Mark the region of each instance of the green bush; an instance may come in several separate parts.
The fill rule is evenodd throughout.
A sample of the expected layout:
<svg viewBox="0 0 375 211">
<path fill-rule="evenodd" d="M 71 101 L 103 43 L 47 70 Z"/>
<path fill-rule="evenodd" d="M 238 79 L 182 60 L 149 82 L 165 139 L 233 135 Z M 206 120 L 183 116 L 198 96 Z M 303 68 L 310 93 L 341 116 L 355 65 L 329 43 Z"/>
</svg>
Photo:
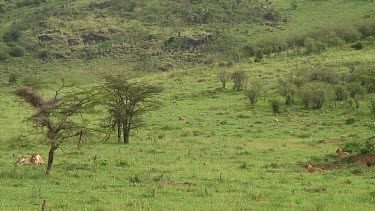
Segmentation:
<svg viewBox="0 0 375 211">
<path fill-rule="evenodd" d="M 375 92 L 375 70 L 374 66 L 375 64 L 374 62 L 370 62 L 368 63 L 362 64 L 354 67 L 354 70 L 350 72 L 348 76 L 346 81 L 349 83 L 359 83 L 359 85 L 365 87 L 368 93 L 369 92 L 370 93 Z"/>
<path fill-rule="evenodd" d="M 375 34 L 375 18 L 368 18 L 370 19 L 361 20 L 361 22 L 357 24 L 358 31 L 362 34 L 363 37 L 367 37 L 374 36 Z"/>
<path fill-rule="evenodd" d="M 304 42 L 304 46 L 306 49 L 306 54 L 310 54 L 318 52 L 318 48 L 314 39 L 312 38 L 306 38 Z"/>
<path fill-rule="evenodd" d="M 2 38 L 4 42 L 17 42 L 20 38 L 22 36 L 22 32 L 19 29 L 15 28 L 16 29 L 12 29 L 9 31 L 4 33 L 4 34 Z"/>
<path fill-rule="evenodd" d="M 344 144 L 343 150 L 349 152 L 353 154 L 375 154 L 375 136 L 373 136 L 361 141 L 351 141 Z"/>
<path fill-rule="evenodd" d="M 255 53 L 254 57 L 255 55 L 254 62 L 258 62 L 262 61 L 263 57 L 263 52 L 264 50 L 260 48 L 257 48 L 255 51 Z"/>
<path fill-rule="evenodd" d="M 255 105 L 261 93 L 261 89 L 262 85 L 258 82 L 255 82 L 252 84 L 246 89 L 244 91 L 245 96 L 249 99 L 252 105 Z"/>
<path fill-rule="evenodd" d="M 37 6 L 41 4 L 41 3 L 45 3 L 47 1 L 45 0 L 23 0 L 17 3 L 18 8 L 19 7 L 28 6 L 36 5 Z"/>
<path fill-rule="evenodd" d="M 19 81 L 20 75 L 16 73 L 10 73 L 9 78 L 8 76 L 8 81 L 10 84 L 14 84 L 17 83 L 18 79 Z"/>
<path fill-rule="evenodd" d="M 347 119 L 346 118 L 345 124 L 351 125 L 355 123 L 356 121 L 356 119 L 352 117 L 351 117 Z"/>
<path fill-rule="evenodd" d="M 328 84 L 321 82 L 310 82 L 305 84 L 300 88 L 299 95 L 305 106 L 307 109 L 310 105 L 314 109 L 320 109 L 325 103 L 330 101 L 333 98 L 334 94 L 332 88 Z"/>
<path fill-rule="evenodd" d="M 221 70 L 218 74 L 217 76 L 220 81 L 222 85 L 222 88 L 225 88 L 228 81 L 230 80 L 231 76 L 230 72 L 226 70 Z"/>
<path fill-rule="evenodd" d="M 41 78 L 33 75 L 29 75 L 31 76 L 24 76 L 21 81 L 21 84 L 25 86 L 30 86 L 36 89 L 40 89 L 44 87 L 45 85 L 45 83 L 40 79 Z"/>
<path fill-rule="evenodd" d="M 280 95 L 284 97 L 285 97 L 285 105 L 289 106 L 292 105 L 293 105 L 295 96 L 297 92 L 297 86 L 293 83 L 292 79 L 286 79 L 284 80 L 279 80 L 277 90 Z"/>
<path fill-rule="evenodd" d="M 345 42 L 350 43 L 356 42 L 361 36 L 361 34 L 355 27 L 351 26 L 341 26 L 343 27 L 338 27 L 335 29 L 334 29 L 337 35 L 338 34 Z"/>
<path fill-rule="evenodd" d="M 273 113 L 277 114 L 281 113 L 281 110 L 284 104 L 283 99 L 279 98 L 275 98 L 270 101 L 270 102 L 272 109 Z"/>
<path fill-rule="evenodd" d="M 244 85 L 247 79 L 246 73 L 245 72 L 241 70 L 237 70 L 232 73 L 232 77 L 234 84 L 234 89 L 238 91 L 242 90 L 244 87 Z"/>
<path fill-rule="evenodd" d="M 361 149 L 362 143 L 359 141 L 349 141 L 351 142 L 346 142 L 342 148 L 342 150 L 347 152 L 354 153 L 359 153 L 360 149 Z"/>
<path fill-rule="evenodd" d="M 5 4 L 4 3 L 0 3 L 0 13 L 5 13 Z"/>
<path fill-rule="evenodd" d="M 8 54 L 9 56 L 8 52 L 4 51 L 3 52 L 0 48 L 0 62 L 6 61 L 8 58 Z"/>
<path fill-rule="evenodd" d="M 350 94 L 346 86 L 341 84 L 339 84 L 334 86 L 335 98 L 336 101 L 345 101 L 349 98 Z"/>
<path fill-rule="evenodd" d="M 337 84 L 339 79 L 339 77 L 338 73 L 333 70 L 329 69 L 319 68 L 313 68 L 315 69 L 306 70 L 308 71 L 306 74 L 308 78 L 308 81 L 312 81 L 323 82 L 331 84 Z"/>
<path fill-rule="evenodd" d="M 356 50 L 360 50 L 364 48 L 364 46 L 363 42 L 357 41 L 359 42 L 354 43 L 356 44 L 351 45 L 351 49 L 352 48 Z"/>
<path fill-rule="evenodd" d="M 39 58 L 45 60 L 49 58 L 50 56 L 50 51 L 47 49 L 43 49 L 41 50 L 40 50 L 38 54 Z"/>
<path fill-rule="evenodd" d="M 375 136 L 374 136 L 372 137 L 371 137 L 364 141 L 359 153 L 362 154 L 375 154 Z"/>
<path fill-rule="evenodd" d="M 371 99 L 371 111 L 374 115 L 375 113 L 375 97 L 374 95 Z"/>
<path fill-rule="evenodd" d="M 348 90 L 350 94 L 350 95 L 355 102 L 356 104 L 356 108 L 359 108 L 359 100 L 362 100 L 364 97 L 366 93 L 366 88 L 362 86 L 360 82 L 358 81 L 347 84 L 349 85 L 348 86 Z"/>
<path fill-rule="evenodd" d="M 26 50 L 23 47 L 19 46 L 15 46 L 10 50 L 9 55 L 10 55 L 14 57 L 22 57 L 26 54 Z"/>
</svg>

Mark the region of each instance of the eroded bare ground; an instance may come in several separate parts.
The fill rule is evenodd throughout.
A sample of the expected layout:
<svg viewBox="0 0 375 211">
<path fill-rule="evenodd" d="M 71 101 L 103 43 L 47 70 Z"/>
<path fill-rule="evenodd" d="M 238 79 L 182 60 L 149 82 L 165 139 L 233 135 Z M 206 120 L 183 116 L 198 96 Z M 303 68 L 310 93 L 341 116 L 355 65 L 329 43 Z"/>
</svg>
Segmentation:
<svg viewBox="0 0 375 211">
<path fill-rule="evenodd" d="M 341 169 L 346 168 L 347 165 L 350 164 L 354 165 L 358 167 L 370 167 L 375 166 L 375 155 L 370 154 L 367 154 L 363 155 L 356 155 L 350 156 L 343 158 L 336 158 L 336 159 L 333 163 L 328 161 L 314 165 L 314 167 L 316 167 L 320 168 L 324 170 L 328 170 Z"/>
<path fill-rule="evenodd" d="M 197 184 L 188 182 L 182 183 L 176 183 L 171 181 L 165 180 L 161 180 L 157 181 L 157 183 L 162 185 L 169 186 L 177 186 L 184 187 L 197 186 Z"/>
</svg>

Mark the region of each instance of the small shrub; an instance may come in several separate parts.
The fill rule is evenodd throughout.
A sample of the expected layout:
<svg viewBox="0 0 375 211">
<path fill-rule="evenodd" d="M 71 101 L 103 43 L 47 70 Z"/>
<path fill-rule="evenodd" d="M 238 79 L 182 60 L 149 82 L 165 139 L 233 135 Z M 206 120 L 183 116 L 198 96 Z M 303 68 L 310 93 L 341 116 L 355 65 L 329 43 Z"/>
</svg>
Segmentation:
<svg viewBox="0 0 375 211">
<path fill-rule="evenodd" d="M 247 88 L 244 92 L 245 96 L 249 99 L 252 105 L 255 105 L 261 93 L 261 84 L 259 83 L 255 83 L 251 85 L 250 84 L 249 88 Z"/>
<path fill-rule="evenodd" d="M 297 86 L 293 83 L 293 79 L 284 79 L 278 81 L 277 91 L 281 96 L 285 97 L 285 105 L 289 106 L 292 105 L 293 105 L 295 96 L 297 92 Z"/>
<path fill-rule="evenodd" d="M 339 74 L 336 72 L 330 69 L 326 70 L 328 69 L 313 68 L 315 69 L 309 69 L 307 73 L 306 74 L 308 78 L 308 81 L 313 82 L 311 81 L 323 82 L 331 84 L 337 84 L 339 79 Z"/>
<path fill-rule="evenodd" d="M 231 75 L 227 70 L 223 70 L 218 73 L 218 78 L 222 84 L 222 88 L 225 88 L 226 87 L 226 83 L 230 80 L 231 76 Z"/>
<path fill-rule="evenodd" d="M 301 138 L 309 138 L 313 135 L 309 132 L 302 132 L 296 135 L 298 136 L 296 137 Z"/>
<path fill-rule="evenodd" d="M 364 48 L 364 44 L 361 42 L 359 41 L 355 43 L 356 44 L 351 45 L 351 49 L 352 48 L 356 50 L 360 50 Z"/>
<path fill-rule="evenodd" d="M 5 13 L 5 4 L 4 3 L 0 3 L 0 13 Z"/>
<path fill-rule="evenodd" d="M 321 109 L 324 104 L 324 103 L 329 102 L 331 98 L 333 98 L 334 94 L 333 91 L 330 86 L 329 87 L 326 83 L 318 82 L 310 82 L 303 85 L 300 90 L 299 95 L 305 106 L 307 109 L 310 105 L 311 106 L 315 109 Z"/>
<path fill-rule="evenodd" d="M 108 165 L 108 161 L 106 160 L 99 160 L 99 163 L 98 161 L 99 165 L 103 166 L 107 166 Z"/>
<path fill-rule="evenodd" d="M 344 147 L 343 148 L 344 151 L 347 151 L 354 154 L 375 154 L 375 136 L 374 136 L 362 141 L 353 141 L 345 143 Z"/>
<path fill-rule="evenodd" d="M 18 81 L 20 77 L 19 74 L 13 73 L 12 72 L 9 76 L 8 81 L 10 84 L 14 84 L 18 82 L 16 81 Z"/>
<path fill-rule="evenodd" d="M 361 142 L 357 141 L 349 141 L 351 142 L 346 142 L 342 148 L 342 150 L 347 152 L 354 153 L 358 153 L 360 151 L 361 147 Z"/>
<path fill-rule="evenodd" d="M 349 117 L 351 118 L 346 119 L 345 123 L 349 125 L 351 125 L 355 123 L 356 121 L 356 119 L 352 117 Z"/>
<path fill-rule="evenodd" d="M 254 62 L 261 62 L 263 58 L 263 53 L 264 53 L 262 49 L 258 48 L 255 50 L 255 54 L 254 57 L 255 55 Z"/>
<path fill-rule="evenodd" d="M 366 93 L 366 88 L 364 86 L 363 87 L 359 81 L 357 81 L 348 84 L 348 90 L 356 105 L 356 108 L 359 108 L 359 100 L 362 100 L 364 97 Z"/>
<path fill-rule="evenodd" d="M 45 3 L 47 1 L 45 0 L 24 0 L 22 1 L 21 1 L 18 3 L 17 4 L 18 7 L 29 6 L 35 5 L 37 6 L 41 4 L 41 3 Z"/>
<path fill-rule="evenodd" d="M 8 58 L 8 53 L 7 53 L 0 51 L 0 62 L 3 62 L 7 60 Z"/>
<path fill-rule="evenodd" d="M 335 99 L 338 101 L 345 101 L 349 98 L 350 94 L 349 91 L 348 91 L 346 86 L 339 84 L 340 85 L 336 85 L 334 88 L 335 95 Z"/>
<path fill-rule="evenodd" d="M 340 35 L 341 38 L 348 43 L 352 43 L 356 41 L 361 37 L 361 33 L 354 27 L 352 26 L 348 26 L 350 27 L 339 27 L 336 29 L 335 30 L 338 35 Z"/>
<path fill-rule="evenodd" d="M 375 114 L 375 97 L 372 97 L 371 100 L 371 110 L 372 114 Z"/>
<path fill-rule="evenodd" d="M 360 83 L 361 86 L 364 86 L 369 93 L 375 92 L 375 72 L 374 63 L 365 63 L 354 67 L 354 70 L 350 72 L 347 76 L 347 82 L 352 83 Z M 357 90 L 360 87 L 356 87 Z M 359 85 L 354 85 L 357 86 Z"/>
<path fill-rule="evenodd" d="M 40 50 L 38 55 L 40 59 L 46 60 L 50 58 L 50 53 L 51 55 L 50 50 L 46 49 L 41 49 L 43 50 Z"/>
<path fill-rule="evenodd" d="M 361 154 L 374 154 L 375 152 L 375 136 L 374 136 L 372 137 L 371 137 L 364 141 L 362 146 L 359 152 Z"/>
<path fill-rule="evenodd" d="M 118 166 L 121 167 L 126 167 L 130 166 L 129 162 L 126 160 L 122 160 L 118 161 Z"/>
<path fill-rule="evenodd" d="M 238 70 L 233 72 L 232 77 L 234 84 L 234 89 L 238 91 L 242 90 L 244 87 L 244 85 L 246 81 L 247 77 L 245 72 L 241 70 Z"/>
<path fill-rule="evenodd" d="M 4 34 L 2 38 L 4 42 L 17 42 L 20 38 L 22 36 L 22 32 L 18 29 L 14 28 L 16 29 L 12 29 L 9 31 L 4 33 Z"/>
<path fill-rule="evenodd" d="M 293 0 L 290 5 L 290 9 L 292 10 L 296 10 L 298 6 L 296 2 L 296 0 Z"/>
<path fill-rule="evenodd" d="M 21 81 L 21 84 L 25 86 L 30 86 L 34 88 L 35 89 L 40 89 L 45 86 L 45 83 L 39 78 L 41 77 L 31 76 L 24 76 Z"/>
<path fill-rule="evenodd" d="M 9 55 L 13 56 L 14 57 L 22 57 L 26 54 L 26 50 L 22 47 L 20 46 L 16 46 L 14 47 L 10 50 Z"/>
<path fill-rule="evenodd" d="M 363 169 L 361 168 L 357 168 L 353 170 L 352 171 L 351 173 L 355 175 L 362 175 L 363 173 Z"/>
<path fill-rule="evenodd" d="M 277 114 L 281 113 L 281 109 L 284 104 L 283 99 L 277 98 L 275 98 L 270 101 L 273 113 Z"/>
<path fill-rule="evenodd" d="M 304 46 L 306 49 L 306 54 L 310 54 L 318 52 L 318 47 L 314 39 L 312 38 L 306 38 L 304 42 Z"/>
<path fill-rule="evenodd" d="M 136 184 L 140 183 L 141 181 L 140 177 L 137 175 L 133 176 L 135 177 L 130 177 L 129 180 L 131 183 Z"/>
<path fill-rule="evenodd" d="M 241 163 L 239 168 L 242 169 L 247 169 L 248 167 L 247 163 L 245 162 L 243 162 Z"/>
<path fill-rule="evenodd" d="M 166 134 L 164 133 L 158 133 L 157 137 L 158 139 L 162 139 L 166 137 Z"/>
</svg>

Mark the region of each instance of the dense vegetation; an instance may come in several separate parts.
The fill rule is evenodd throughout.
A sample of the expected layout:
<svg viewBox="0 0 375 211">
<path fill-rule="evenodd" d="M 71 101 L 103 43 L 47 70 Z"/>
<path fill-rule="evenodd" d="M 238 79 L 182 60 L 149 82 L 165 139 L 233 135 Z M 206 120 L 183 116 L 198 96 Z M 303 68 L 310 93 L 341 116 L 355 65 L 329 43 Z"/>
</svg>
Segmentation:
<svg viewBox="0 0 375 211">
<path fill-rule="evenodd" d="M 1 139 L 0 206 L 1 210 L 22 209 L 40 209 L 44 198 L 48 209 L 79 210 L 169 209 L 176 210 L 278 209 L 337 210 L 347 209 L 370 210 L 375 202 L 374 176 L 375 154 L 375 6 L 373 0 L 273 0 L 173 0 L 169 1 L 151 0 L 63 0 L 17 0 L 0 2 L 0 97 Z M 42 129 L 31 120 L 41 114 L 58 123 L 63 111 L 70 111 L 74 101 L 67 101 L 66 109 L 52 106 L 33 109 L 27 105 L 12 93 L 23 85 L 30 86 L 46 99 L 90 99 L 90 104 L 83 113 L 68 119 L 73 131 L 67 131 L 63 144 L 58 138 L 52 142 L 47 135 L 52 128 Z M 120 101 L 137 95 L 120 95 L 128 92 L 128 85 L 138 85 L 133 90 L 141 90 L 145 87 L 163 87 L 163 92 L 158 88 L 154 90 L 157 97 L 137 113 L 136 128 L 121 128 L 127 121 L 127 104 Z M 46 160 L 53 143 L 58 143 L 52 174 L 46 177 L 44 166 L 14 166 L 17 157 L 37 152 Z M 305 169 L 308 163 L 323 169 L 323 173 L 310 173 Z M 81 90 L 102 90 L 104 94 L 99 99 Z M 61 77 L 71 85 L 62 93 L 56 92 L 61 86 Z M 340 158 L 335 152 L 339 148 L 351 154 Z M 117 142 L 122 133 L 130 142 L 126 145 Z M 156 105 L 161 107 L 157 110 L 148 110 Z"/>
</svg>

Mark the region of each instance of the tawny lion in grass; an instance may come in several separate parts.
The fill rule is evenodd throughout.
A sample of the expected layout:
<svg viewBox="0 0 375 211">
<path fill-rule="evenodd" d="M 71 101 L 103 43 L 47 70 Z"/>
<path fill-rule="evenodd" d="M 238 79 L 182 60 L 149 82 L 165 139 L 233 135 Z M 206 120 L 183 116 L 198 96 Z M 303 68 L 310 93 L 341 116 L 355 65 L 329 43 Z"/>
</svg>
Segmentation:
<svg viewBox="0 0 375 211">
<path fill-rule="evenodd" d="M 34 165 L 43 164 L 44 162 L 42 158 L 39 154 L 40 153 L 35 153 L 30 157 L 23 157 L 19 158 L 16 162 L 17 165 Z"/>
<path fill-rule="evenodd" d="M 310 164 L 308 164 L 306 168 L 308 171 L 308 172 L 313 173 L 320 173 L 324 171 L 320 168 L 316 167 L 314 167 Z"/>
<path fill-rule="evenodd" d="M 336 151 L 337 155 L 340 157 L 344 157 L 350 154 L 349 152 L 342 151 L 341 148 L 338 148 Z"/>
</svg>

